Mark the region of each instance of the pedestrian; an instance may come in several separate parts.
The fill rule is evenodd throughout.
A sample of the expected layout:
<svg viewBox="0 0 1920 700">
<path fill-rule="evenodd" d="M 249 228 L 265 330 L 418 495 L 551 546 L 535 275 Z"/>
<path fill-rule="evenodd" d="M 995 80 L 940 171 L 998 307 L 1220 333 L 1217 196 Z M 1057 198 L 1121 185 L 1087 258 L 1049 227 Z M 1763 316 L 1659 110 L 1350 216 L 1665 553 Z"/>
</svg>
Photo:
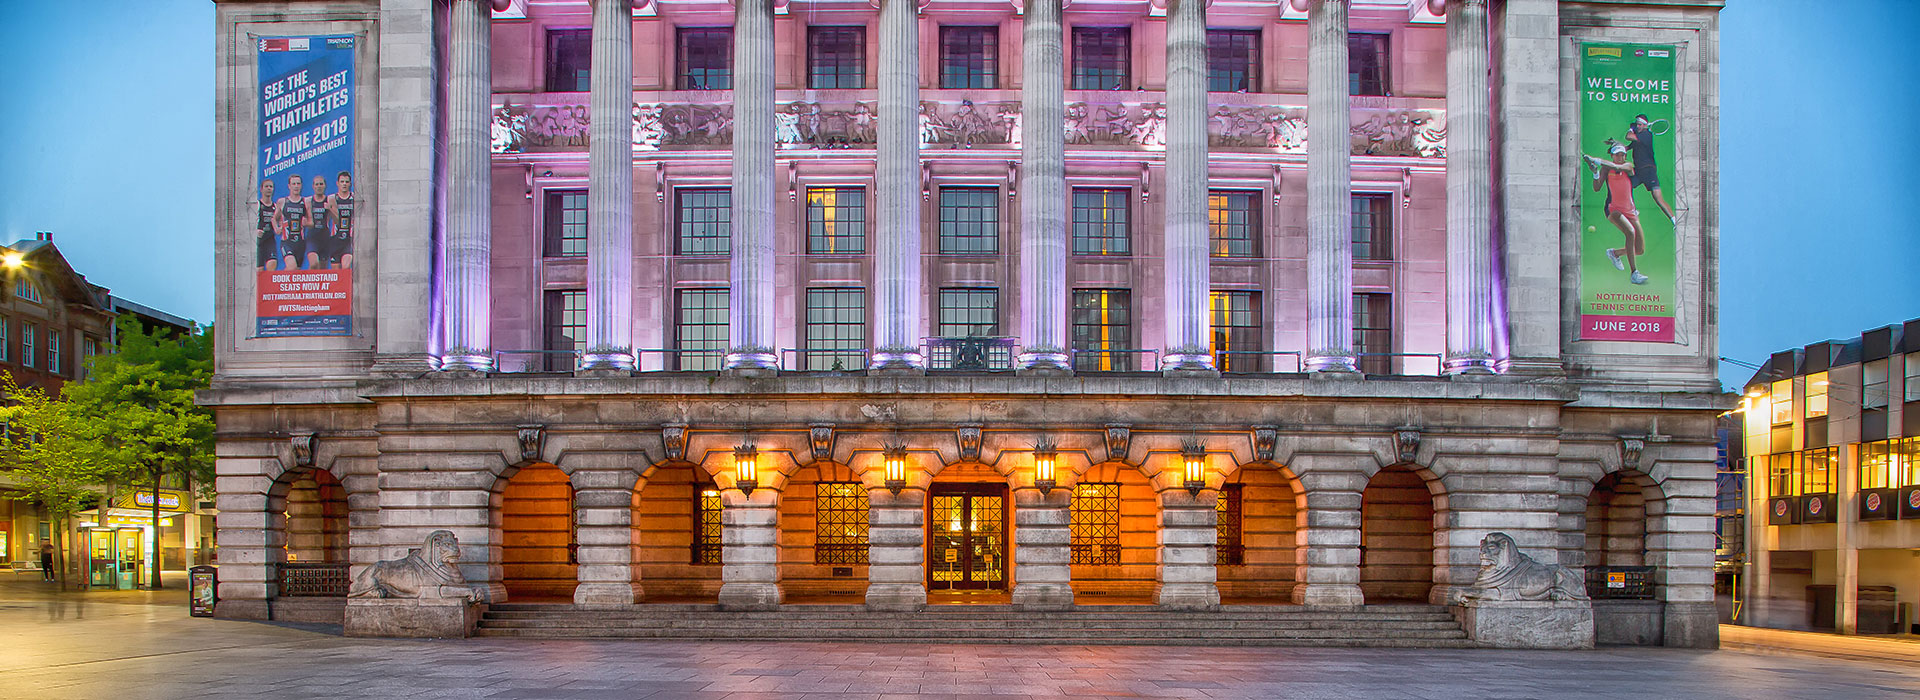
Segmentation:
<svg viewBox="0 0 1920 700">
<path fill-rule="evenodd" d="M 42 544 L 40 552 L 41 567 L 43 571 L 43 580 L 50 582 L 55 580 L 54 563 L 54 548 L 50 541 Z"/>
</svg>

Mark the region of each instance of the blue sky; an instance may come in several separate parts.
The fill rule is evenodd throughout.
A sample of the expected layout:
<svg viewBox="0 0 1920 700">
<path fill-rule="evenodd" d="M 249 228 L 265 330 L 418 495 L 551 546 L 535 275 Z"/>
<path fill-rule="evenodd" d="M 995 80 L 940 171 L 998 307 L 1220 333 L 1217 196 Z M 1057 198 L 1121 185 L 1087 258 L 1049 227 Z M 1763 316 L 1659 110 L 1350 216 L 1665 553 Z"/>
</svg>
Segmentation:
<svg viewBox="0 0 1920 700">
<path fill-rule="evenodd" d="M 1721 354 L 1756 363 L 1772 352 L 1920 316 L 1920 217 L 1913 209 L 1920 192 L 1920 133 L 1919 91 L 1913 78 L 1909 39 L 1920 26 L 1920 3 L 1913 0 L 1833 0 L 1816 9 L 1792 0 L 1731 0 L 1721 19 Z M 207 0 L 104 0 L 89 3 L 12 2 L 0 13 L 0 119 L 0 239 L 17 240 L 47 229 L 77 269 L 126 298 L 204 321 L 213 317 L 212 235 L 213 5 Z M 1741 383 L 1751 372 L 1728 365 L 1722 380 Z"/>
</svg>

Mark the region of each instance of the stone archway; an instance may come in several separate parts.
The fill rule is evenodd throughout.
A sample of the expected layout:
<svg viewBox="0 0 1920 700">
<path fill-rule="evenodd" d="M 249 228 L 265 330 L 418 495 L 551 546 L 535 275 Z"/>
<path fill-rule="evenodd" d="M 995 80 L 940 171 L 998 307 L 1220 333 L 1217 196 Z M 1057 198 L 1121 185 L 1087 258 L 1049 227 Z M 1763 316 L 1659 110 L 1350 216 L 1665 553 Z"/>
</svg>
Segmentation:
<svg viewBox="0 0 1920 700">
<path fill-rule="evenodd" d="M 291 563 L 344 564 L 348 563 L 348 502 L 344 485 L 327 470 L 314 468 L 303 468 L 286 472 L 286 488 L 283 500 L 285 561 Z"/>
<path fill-rule="evenodd" d="M 1069 506 L 1069 526 L 1072 582 L 1077 604 L 1152 603 L 1157 589 L 1159 550 L 1159 519 L 1160 497 L 1151 480 L 1139 469 L 1122 463 L 1108 462 L 1091 466 L 1074 485 Z"/>
<path fill-rule="evenodd" d="M 1405 465 L 1394 465 L 1382 469 L 1372 476 L 1362 494 L 1360 587 L 1366 603 L 1401 602 L 1427 603 L 1434 583 L 1435 504 L 1425 478 Z"/>
<path fill-rule="evenodd" d="M 1267 462 L 1242 466 L 1227 478 L 1220 491 L 1217 509 L 1217 582 L 1223 602 L 1256 603 L 1262 604 L 1290 602 L 1297 579 L 1297 534 L 1301 528 L 1299 514 L 1305 510 L 1299 503 L 1301 491 L 1292 476 L 1283 468 Z"/>
<path fill-rule="evenodd" d="M 789 602 L 859 603 L 867 585 L 869 556 L 869 489 L 849 466 L 828 462 L 816 462 L 797 468 L 781 493 L 779 512 L 781 584 Z"/>
<path fill-rule="evenodd" d="M 721 522 L 724 510 L 721 493 L 712 476 L 697 465 L 685 462 L 672 462 L 651 467 L 634 495 L 631 523 L 634 541 L 633 566 L 639 569 L 648 602 L 691 602 L 712 603 L 718 600 L 722 569 Z"/>
<path fill-rule="evenodd" d="M 1606 475 L 1593 486 L 1587 500 L 1583 565 L 1590 567 L 1635 567 L 1649 565 L 1647 541 L 1649 518 L 1658 507 L 1657 489 L 1650 478 L 1635 471 L 1623 470 Z"/>
<path fill-rule="evenodd" d="M 522 602 L 562 599 L 570 603 L 577 581 L 576 538 L 573 523 L 573 490 L 567 475 L 552 463 L 538 462 L 523 466 L 508 477 L 500 495 L 500 516 L 502 584 L 506 589 L 510 600 Z"/>
</svg>

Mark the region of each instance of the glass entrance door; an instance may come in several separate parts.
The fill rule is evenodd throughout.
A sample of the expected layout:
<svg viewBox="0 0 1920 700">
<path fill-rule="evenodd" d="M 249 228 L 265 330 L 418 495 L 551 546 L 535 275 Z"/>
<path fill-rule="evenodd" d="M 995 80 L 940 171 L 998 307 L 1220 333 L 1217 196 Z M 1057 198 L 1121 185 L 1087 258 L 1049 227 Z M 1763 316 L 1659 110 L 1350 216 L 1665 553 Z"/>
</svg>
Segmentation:
<svg viewBox="0 0 1920 700">
<path fill-rule="evenodd" d="M 1005 486 L 1000 484 L 935 484 L 932 488 L 929 519 L 929 591 L 1005 589 L 1006 581 Z"/>
<path fill-rule="evenodd" d="M 118 587 L 118 560 L 114 532 L 110 530 L 90 529 L 84 531 L 88 544 L 88 583 L 89 587 L 110 589 Z"/>
</svg>

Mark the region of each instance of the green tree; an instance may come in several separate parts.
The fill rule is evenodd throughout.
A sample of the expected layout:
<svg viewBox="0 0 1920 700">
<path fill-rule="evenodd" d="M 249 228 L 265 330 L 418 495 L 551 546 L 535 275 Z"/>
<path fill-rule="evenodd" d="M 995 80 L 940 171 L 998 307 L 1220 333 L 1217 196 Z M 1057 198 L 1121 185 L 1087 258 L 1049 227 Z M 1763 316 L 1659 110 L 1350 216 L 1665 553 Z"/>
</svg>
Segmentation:
<svg viewBox="0 0 1920 700">
<path fill-rule="evenodd" d="M 126 457 L 104 443 L 106 427 L 80 414 L 70 402 L 49 395 L 37 387 L 18 387 L 10 374 L 0 373 L 0 391 L 4 391 L 8 404 L 0 408 L 7 429 L 0 436 L 0 468 L 5 468 L 16 491 L 12 498 L 37 504 L 60 525 L 55 531 L 55 564 L 61 587 L 66 587 L 67 526 L 76 512 L 92 507 L 101 497 L 99 485 L 113 481 L 125 472 Z"/>
</svg>

